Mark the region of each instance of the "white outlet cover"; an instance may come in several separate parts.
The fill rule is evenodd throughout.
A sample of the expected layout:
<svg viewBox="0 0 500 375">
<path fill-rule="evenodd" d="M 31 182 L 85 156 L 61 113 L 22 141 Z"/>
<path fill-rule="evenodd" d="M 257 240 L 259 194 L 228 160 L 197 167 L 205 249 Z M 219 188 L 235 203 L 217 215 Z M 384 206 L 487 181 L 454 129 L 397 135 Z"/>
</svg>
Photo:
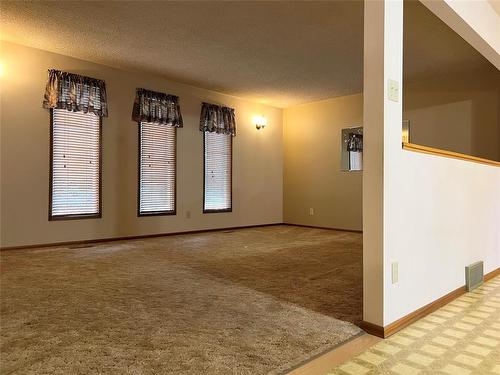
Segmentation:
<svg viewBox="0 0 500 375">
<path fill-rule="evenodd" d="M 391 79 L 388 79 L 388 85 L 387 89 L 388 95 L 388 99 L 392 101 L 397 102 L 399 101 L 399 82 Z"/>
<path fill-rule="evenodd" d="M 394 262 L 391 264 L 392 276 L 392 284 L 394 284 L 398 282 L 398 262 Z"/>
</svg>

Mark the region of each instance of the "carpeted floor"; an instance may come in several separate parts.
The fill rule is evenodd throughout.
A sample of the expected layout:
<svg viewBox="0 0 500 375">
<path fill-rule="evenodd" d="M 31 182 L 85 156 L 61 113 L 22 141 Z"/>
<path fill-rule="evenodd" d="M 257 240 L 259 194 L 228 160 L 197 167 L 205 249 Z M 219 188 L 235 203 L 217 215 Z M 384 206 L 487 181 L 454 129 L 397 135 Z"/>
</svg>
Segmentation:
<svg viewBox="0 0 500 375">
<path fill-rule="evenodd" d="M 362 318 L 362 255 L 361 234 L 286 226 L 257 228 L 106 243 L 87 247 L 67 247 L 9 251 L 1 254 L 1 374 L 79 374 L 98 373 L 131 374 L 170 373 L 181 374 L 254 374 L 280 373 L 360 333 L 355 325 L 334 318 L 357 322 Z"/>
</svg>

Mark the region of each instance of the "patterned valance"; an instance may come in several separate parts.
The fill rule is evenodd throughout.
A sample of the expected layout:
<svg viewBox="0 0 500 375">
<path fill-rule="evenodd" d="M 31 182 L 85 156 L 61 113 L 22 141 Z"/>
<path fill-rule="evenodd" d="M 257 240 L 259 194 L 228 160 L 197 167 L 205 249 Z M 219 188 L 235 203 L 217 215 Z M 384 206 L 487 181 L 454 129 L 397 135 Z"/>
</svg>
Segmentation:
<svg viewBox="0 0 500 375">
<path fill-rule="evenodd" d="M 150 91 L 139 87 L 136 91 L 136 95 L 132 115 L 132 120 L 138 122 L 145 122 L 168 125 L 176 127 L 183 127 L 183 121 L 177 96 L 170 95 L 158 92 Z"/>
<path fill-rule="evenodd" d="M 106 90 L 104 81 L 88 77 L 61 71 L 54 69 L 49 69 L 47 82 L 44 96 L 43 107 L 49 109 L 53 108 L 64 109 L 76 112 L 93 113 L 98 116 L 108 117 L 108 111 Z"/>
<path fill-rule="evenodd" d="M 236 134 L 235 113 L 233 109 L 203 102 L 200 117 L 200 131 L 207 132 L 215 132 L 235 136 Z"/>
</svg>

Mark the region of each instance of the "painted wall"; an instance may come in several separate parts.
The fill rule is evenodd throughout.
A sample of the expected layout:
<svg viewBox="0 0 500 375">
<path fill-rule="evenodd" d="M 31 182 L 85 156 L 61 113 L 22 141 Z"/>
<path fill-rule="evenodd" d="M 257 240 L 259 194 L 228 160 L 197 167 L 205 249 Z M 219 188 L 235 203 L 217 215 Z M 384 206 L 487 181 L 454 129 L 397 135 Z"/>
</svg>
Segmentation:
<svg viewBox="0 0 500 375">
<path fill-rule="evenodd" d="M 403 93 L 403 119 L 410 120 L 411 134 L 411 142 L 418 144 L 467 154 L 493 160 L 500 160 L 500 108 L 498 104 L 500 99 L 500 72 L 493 68 L 481 72 L 471 71 L 464 72 L 459 76 L 442 76 L 438 79 L 430 76 L 422 77 L 417 81 L 405 82 Z"/>
<path fill-rule="evenodd" d="M 282 133 L 282 110 L 253 103 L 217 93 L 172 82 L 154 75 L 124 71 L 10 43 L 2 42 L 1 47 L 4 75 L 1 82 L 1 243 L 3 247 L 122 236 L 128 236 L 282 222 L 282 170 L 283 166 Z M 103 162 L 102 219 L 58 221 L 48 222 L 49 170 L 49 112 L 41 107 L 48 68 L 55 68 L 106 80 L 109 104 L 109 117 L 103 120 Z M 130 119 L 136 86 L 179 95 L 184 121 L 184 128 L 178 131 L 178 195 L 176 216 L 148 217 L 137 218 L 137 124 Z M 233 171 L 233 213 L 202 214 L 203 174 L 202 133 L 198 130 L 200 107 L 202 100 L 227 105 L 236 108 L 238 134 L 234 140 Z M 265 130 L 257 131 L 252 123 L 252 117 L 256 114 L 267 116 L 268 124 Z M 192 217 L 186 218 L 188 210 Z"/>
<path fill-rule="evenodd" d="M 371 304 L 378 309 L 365 306 L 365 318 L 376 324 L 387 325 L 465 284 L 464 267 L 475 261 L 484 260 L 486 274 L 500 266 L 500 168 L 464 161 L 406 151 L 401 148 L 401 137 L 402 103 L 389 101 L 385 89 L 385 81 L 389 78 L 402 82 L 402 51 L 403 15 L 402 2 L 386 1 L 365 10 L 365 17 L 372 20 L 372 26 L 364 29 L 380 41 L 380 29 L 383 24 L 383 49 L 365 51 L 365 100 L 364 105 L 366 151 L 371 149 L 370 145 L 383 145 L 382 150 L 376 154 L 383 159 L 371 173 L 371 180 L 367 181 L 368 167 L 364 174 L 364 188 L 370 183 L 382 188 L 383 194 L 382 199 L 364 191 L 364 253 L 364 267 L 365 305 L 369 302 L 371 290 L 376 294 L 377 300 Z M 391 265 L 394 261 L 399 263 L 399 281 L 393 285 L 391 277 Z M 373 71 L 366 68 L 374 64 L 380 68 Z M 379 307 L 380 297 L 383 301 L 383 316 Z M 381 294 L 379 282 L 384 282 Z M 378 273 L 382 269 L 382 278 Z"/>
<path fill-rule="evenodd" d="M 358 94 L 291 107 L 284 110 L 284 195 L 283 203 L 284 221 L 288 223 L 356 230 L 362 230 L 362 172 L 344 172 L 340 170 L 340 135 L 343 128 L 363 125 L 363 94 Z M 429 79 L 405 84 L 403 92 L 403 118 L 411 122 L 411 142 L 418 144 L 472 155 L 494 160 L 500 160 L 500 73 L 486 74 L 472 72 L 468 75 L 439 80 Z M 307 131 L 303 131 L 305 118 L 307 122 Z M 309 214 L 309 208 L 314 208 L 314 216 Z"/>
<path fill-rule="evenodd" d="M 362 230 L 362 172 L 346 172 L 340 170 L 341 128 L 362 126 L 363 104 L 363 96 L 359 94 L 291 107 L 284 110 L 284 181 L 283 216 L 286 223 L 298 224 L 356 230 Z M 310 215 L 310 208 L 314 209 L 314 215 Z"/>
<path fill-rule="evenodd" d="M 477 50 L 495 66 L 500 70 L 500 39 L 498 36 L 500 33 L 500 23 L 498 20 L 498 15 L 489 1 L 485 0 L 466 1 L 446 0 L 441 1 L 429 0 L 420 0 L 423 4 Z"/>
<path fill-rule="evenodd" d="M 385 192 L 386 207 L 385 280 L 385 309 L 384 320 L 386 325 L 435 300 L 465 284 L 464 266 L 480 260 L 485 262 L 485 274 L 500 267 L 500 168 L 496 167 L 402 150 L 397 143 L 397 133 L 389 132 L 390 141 L 386 145 L 386 156 L 388 164 Z M 399 262 L 399 282 L 392 285 L 390 273 L 392 262 Z"/>
</svg>

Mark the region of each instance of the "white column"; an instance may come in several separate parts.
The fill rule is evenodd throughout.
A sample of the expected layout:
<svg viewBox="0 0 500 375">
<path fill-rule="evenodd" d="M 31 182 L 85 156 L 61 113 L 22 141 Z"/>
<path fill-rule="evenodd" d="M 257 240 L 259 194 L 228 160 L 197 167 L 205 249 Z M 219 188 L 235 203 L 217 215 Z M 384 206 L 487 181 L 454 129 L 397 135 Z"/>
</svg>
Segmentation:
<svg viewBox="0 0 500 375">
<path fill-rule="evenodd" d="M 392 154 L 391 149 L 401 148 L 402 118 L 402 45 L 403 23 L 403 0 L 365 0 L 364 21 L 364 159 L 363 186 L 363 321 L 382 327 L 387 324 L 384 318 L 384 285 L 390 276 L 390 259 L 386 259 L 387 233 L 385 216 L 386 208 L 386 194 L 390 194 L 384 183 L 390 171 L 388 160 Z M 397 99 L 388 97 L 388 85 L 391 80 L 398 88 Z"/>
</svg>

